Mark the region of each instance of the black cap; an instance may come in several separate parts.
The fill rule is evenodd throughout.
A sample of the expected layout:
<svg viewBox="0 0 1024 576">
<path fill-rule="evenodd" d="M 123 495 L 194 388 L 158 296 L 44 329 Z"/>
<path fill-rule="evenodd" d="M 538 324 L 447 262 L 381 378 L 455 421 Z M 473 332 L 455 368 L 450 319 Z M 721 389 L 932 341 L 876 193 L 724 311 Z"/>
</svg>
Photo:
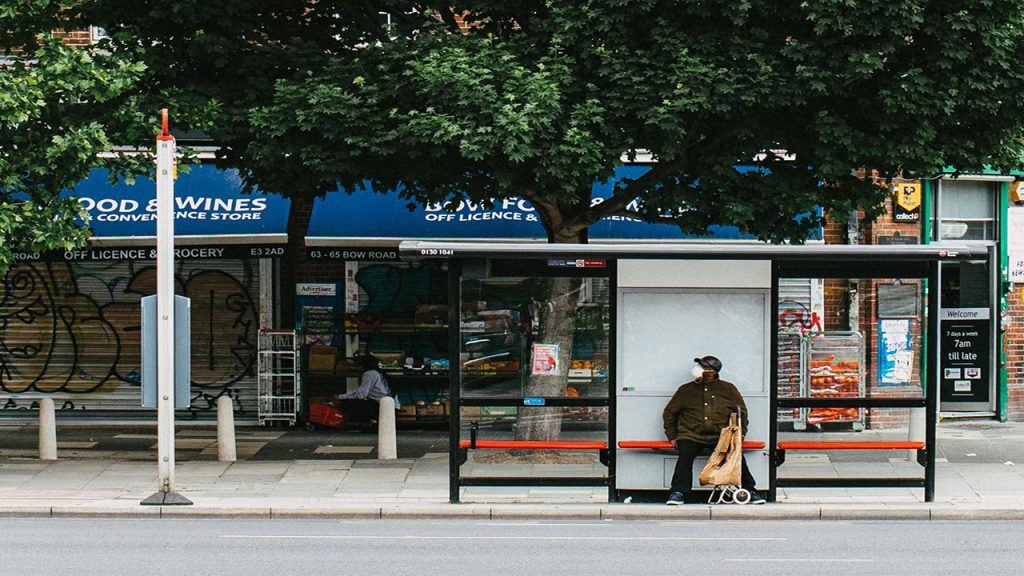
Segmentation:
<svg viewBox="0 0 1024 576">
<path fill-rule="evenodd" d="M 716 372 L 720 372 L 722 368 L 722 363 L 717 357 L 708 355 L 703 357 L 695 358 L 694 359 L 695 362 L 702 367 L 715 370 Z"/>
</svg>

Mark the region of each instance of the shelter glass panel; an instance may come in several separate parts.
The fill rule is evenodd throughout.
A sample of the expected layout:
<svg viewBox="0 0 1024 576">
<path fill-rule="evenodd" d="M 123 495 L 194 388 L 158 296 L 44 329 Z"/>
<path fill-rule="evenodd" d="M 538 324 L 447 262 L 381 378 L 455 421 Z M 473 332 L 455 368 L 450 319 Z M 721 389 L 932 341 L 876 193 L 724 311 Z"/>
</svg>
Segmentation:
<svg viewBox="0 0 1024 576">
<path fill-rule="evenodd" d="M 601 277 L 490 277 L 465 273 L 461 286 L 461 348 L 460 352 L 461 392 L 462 397 L 554 397 L 607 398 L 609 373 L 610 279 Z"/>
</svg>

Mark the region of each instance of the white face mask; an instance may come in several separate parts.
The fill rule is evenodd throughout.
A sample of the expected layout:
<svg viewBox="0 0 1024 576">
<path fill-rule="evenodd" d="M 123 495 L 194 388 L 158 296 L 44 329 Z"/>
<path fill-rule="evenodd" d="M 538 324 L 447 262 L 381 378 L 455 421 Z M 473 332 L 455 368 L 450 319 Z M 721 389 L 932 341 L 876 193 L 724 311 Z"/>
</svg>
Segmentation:
<svg viewBox="0 0 1024 576">
<path fill-rule="evenodd" d="M 704 370 L 700 365 L 694 364 L 691 370 L 691 374 L 694 379 L 702 378 Z"/>
</svg>

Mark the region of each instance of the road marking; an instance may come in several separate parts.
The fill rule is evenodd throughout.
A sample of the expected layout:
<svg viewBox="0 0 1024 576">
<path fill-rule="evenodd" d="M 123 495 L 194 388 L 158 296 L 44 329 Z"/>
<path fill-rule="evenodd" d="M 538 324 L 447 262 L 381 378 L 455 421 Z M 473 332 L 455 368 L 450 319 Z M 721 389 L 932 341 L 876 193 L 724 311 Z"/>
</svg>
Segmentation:
<svg viewBox="0 0 1024 576">
<path fill-rule="evenodd" d="M 835 558 L 823 559 L 793 558 L 784 559 L 782 558 L 771 559 L 765 558 L 749 558 L 745 559 L 724 559 L 728 562 L 775 562 L 792 563 L 801 562 L 805 563 L 809 562 L 832 563 L 837 562 L 860 563 L 868 563 L 873 561 L 870 559 L 833 559 Z"/>
<path fill-rule="evenodd" d="M 788 538 L 770 537 L 643 537 L 625 536 L 619 537 L 605 536 L 457 536 L 407 535 L 243 535 L 229 534 L 220 536 L 225 539 L 249 539 L 314 540 L 385 540 L 389 541 L 398 540 L 543 540 L 566 541 L 628 541 L 632 542 L 641 541 L 786 541 Z"/>
</svg>

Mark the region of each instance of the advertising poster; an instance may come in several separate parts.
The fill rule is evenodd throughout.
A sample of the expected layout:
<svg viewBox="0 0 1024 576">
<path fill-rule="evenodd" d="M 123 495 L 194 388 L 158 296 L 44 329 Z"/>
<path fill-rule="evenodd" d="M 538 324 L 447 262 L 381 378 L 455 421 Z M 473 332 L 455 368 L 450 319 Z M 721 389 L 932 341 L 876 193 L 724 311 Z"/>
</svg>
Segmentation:
<svg viewBox="0 0 1024 576">
<path fill-rule="evenodd" d="M 559 345 L 555 344 L 533 344 L 533 353 L 532 374 L 538 375 L 547 374 L 555 374 L 559 373 Z"/>
<path fill-rule="evenodd" d="M 913 371 L 914 353 L 912 348 L 911 325 L 911 319 L 902 318 L 900 319 L 880 319 L 878 326 L 879 341 L 878 350 L 878 373 L 879 385 L 886 386 L 906 385 L 910 383 Z"/>
</svg>

